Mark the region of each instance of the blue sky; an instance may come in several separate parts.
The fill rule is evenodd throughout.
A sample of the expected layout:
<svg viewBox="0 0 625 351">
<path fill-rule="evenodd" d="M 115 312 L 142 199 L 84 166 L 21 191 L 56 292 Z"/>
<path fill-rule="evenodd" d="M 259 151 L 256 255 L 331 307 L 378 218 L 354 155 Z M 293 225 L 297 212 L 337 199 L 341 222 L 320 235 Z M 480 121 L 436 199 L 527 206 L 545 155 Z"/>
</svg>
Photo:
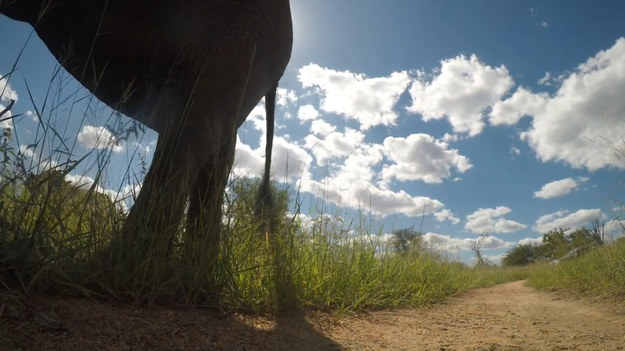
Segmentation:
<svg viewBox="0 0 625 351">
<path fill-rule="evenodd" d="M 374 231 L 384 234 L 396 229 L 412 226 L 423 231 L 428 244 L 453 258 L 469 261 L 471 243 L 481 234 L 489 234 L 483 244 L 486 255 L 494 260 L 518 243 L 534 242 L 552 227 L 583 227 L 596 217 L 604 221 L 611 234 L 618 235 L 625 191 L 622 179 L 625 160 L 617 158 L 618 150 L 625 150 L 625 20 L 625 1 L 536 1 L 292 0 L 295 37 L 292 59 L 281 82 L 274 153 L 274 179 L 301 189 L 302 211 L 307 218 L 316 217 L 323 203 L 325 213 L 358 220 L 359 210 L 371 214 Z M 29 41 L 0 103 L 6 105 L 10 94 L 18 99 L 12 113 L 24 113 L 15 127 L 23 146 L 37 131 L 25 81 L 33 93 L 35 104 L 41 107 L 56 63 L 36 37 Z M 73 95 L 77 84 L 65 75 L 61 94 L 77 102 L 73 111 L 66 107 L 42 115 L 65 127 L 66 115 L 71 114 L 65 137 L 78 137 L 75 152 L 80 155 L 95 147 L 106 148 L 96 137 L 110 138 L 106 128 L 115 123 L 111 111 L 93 101 L 84 90 Z M 264 154 L 264 114 L 261 102 L 240 131 L 234 172 L 238 174 L 260 175 Z M 137 165 L 135 149 L 151 158 L 156 134 L 150 132 L 113 145 L 108 192 L 128 191 L 120 181 L 127 164 Z M 0 16 L 0 75 L 8 73 L 31 29 Z M 58 91 L 58 79 L 50 91 Z M 80 172 L 93 172 L 86 165 Z"/>
</svg>

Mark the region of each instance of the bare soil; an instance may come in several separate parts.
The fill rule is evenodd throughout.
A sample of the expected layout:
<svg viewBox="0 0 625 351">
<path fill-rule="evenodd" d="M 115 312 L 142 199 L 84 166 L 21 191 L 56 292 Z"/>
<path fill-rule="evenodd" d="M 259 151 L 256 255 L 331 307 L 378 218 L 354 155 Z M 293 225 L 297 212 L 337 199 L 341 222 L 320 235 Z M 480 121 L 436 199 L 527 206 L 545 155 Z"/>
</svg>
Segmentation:
<svg viewBox="0 0 625 351">
<path fill-rule="evenodd" d="M 623 304 L 564 299 L 555 294 L 540 292 L 528 287 L 521 281 L 475 290 L 450 299 L 444 303 L 424 308 L 379 311 L 339 316 L 328 313 L 289 314 L 273 317 L 239 315 L 189 308 L 141 308 L 115 305 L 75 298 L 39 299 L 28 306 L 11 304 L 6 299 L 0 308 L 0 350 L 294 350 L 298 351 L 315 350 L 625 350 L 625 308 Z M 21 312 L 29 314 L 25 317 L 16 315 Z"/>
</svg>

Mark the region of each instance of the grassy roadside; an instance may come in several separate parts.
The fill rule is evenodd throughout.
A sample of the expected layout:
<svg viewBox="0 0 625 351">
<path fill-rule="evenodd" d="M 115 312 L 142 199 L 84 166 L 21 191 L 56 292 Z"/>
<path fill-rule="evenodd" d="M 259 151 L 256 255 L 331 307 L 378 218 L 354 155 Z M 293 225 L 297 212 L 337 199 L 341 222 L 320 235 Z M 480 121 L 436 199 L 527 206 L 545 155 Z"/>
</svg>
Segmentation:
<svg viewBox="0 0 625 351">
<path fill-rule="evenodd" d="M 501 269 L 475 269 L 449 261 L 423 248 L 400 254 L 393 253 L 378 233 L 370 233 L 366 229 L 346 227 L 341 219 L 324 213 L 316 214 L 312 225 L 302 223 L 297 210 L 290 210 L 288 195 L 281 192 L 275 216 L 278 222 L 273 231 L 262 233 L 254 215 L 256 185 L 245 180 L 231 184 L 224 223 L 223 240 L 219 245 L 219 264 L 210 275 L 206 273 L 201 252 L 194 258 L 187 257 L 184 248 L 189 246 L 183 229 L 171 235 L 172 242 L 155 241 L 153 247 L 171 247 L 172 255 L 163 260 L 151 246 L 143 254 L 147 259 L 131 268 L 116 265 L 110 258 L 110 247 L 119 233 L 125 217 L 123 205 L 134 189 L 145 175 L 145 156 L 139 149 L 128 152 L 131 163 L 139 162 L 143 172 L 136 173 L 132 168 L 111 173 L 124 175 L 116 192 L 110 190 L 108 165 L 119 140 L 102 135 L 97 147 L 83 156 L 77 154 L 78 138 L 67 131 L 67 115 L 76 110 L 85 111 L 80 117 L 84 123 L 99 118 L 109 129 L 117 119 L 115 115 L 98 115 L 103 109 L 95 102 L 83 107 L 80 92 L 65 89 L 63 73 L 49 81 L 48 93 L 40 107 L 31 99 L 32 110 L 37 122 L 36 130 L 22 130 L 19 122 L 24 116 L 16 113 L 4 115 L 14 120 L 12 127 L 4 130 L 0 140 L 0 298 L 7 291 L 29 294 L 70 294 L 135 303 L 171 303 L 204 304 L 232 310 L 267 312 L 290 308 L 353 310 L 416 306 L 435 303 L 463 291 L 519 277 Z M 114 135 L 133 135 L 131 128 L 121 124 L 115 127 Z M 81 175 L 79 169 L 91 170 L 88 177 L 76 182 Z M 200 251 L 211 243 L 201 242 L 191 246 Z"/>
<path fill-rule="evenodd" d="M 0 235 L 0 279 L 4 287 L 11 287 L 30 294 L 75 294 L 126 302 L 206 304 L 228 310 L 264 313 L 294 308 L 347 311 L 401 307 L 414 307 L 439 302 L 448 297 L 470 289 L 525 278 L 526 269 L 490 267 L 472 268 L 456 262 L 450 262 L 421 247 L 402 254 L 393 253 L 380 236 L 360 229 L 343 228 L 325 221 L 305 227 L 297 215 L 288 215 L 288 197 L 282 193 L 278 227 L 275 231 L 261 234 L 253 215 L 254 181 L 244 180 L 234 186 L 224 233 L 225 240 L 220 248 L 219 277 L 219 295 L 202 296 L 204 286 L 213 285 L 215 277 L 204 274 L 201 267 L 189 266 L 183 252 L 175 251 L 171 261 L 152 262 L 151 275 L 137 276 L 130 272 L 128 277 L 110 273 L 124 270 L 117 267 L 107 267 L 106 251 L 124 214 L 114 210 L 115 204 L 95 191 L 78 188 L 63 180 L 63 172 L 47 171 L 24 182 L 17 188 L 9 183 L 0 194 L 4 206 L 0 216 L 5 225 Z M 120 278 L 134 281 L 131 287 L 118 285 Z"/>
<path fill-rule="evenodd" d="M 584 296 L 614 299 L 625 301 L 625 240 L 620 239 L 610 245 L 595 249 L 578 258 L 563 261 L 557 265 L 540 264 L 535 267 L 529 276 L 529 284 L 537 289 L 564 292 L 568 295 Z"/>
</svg>

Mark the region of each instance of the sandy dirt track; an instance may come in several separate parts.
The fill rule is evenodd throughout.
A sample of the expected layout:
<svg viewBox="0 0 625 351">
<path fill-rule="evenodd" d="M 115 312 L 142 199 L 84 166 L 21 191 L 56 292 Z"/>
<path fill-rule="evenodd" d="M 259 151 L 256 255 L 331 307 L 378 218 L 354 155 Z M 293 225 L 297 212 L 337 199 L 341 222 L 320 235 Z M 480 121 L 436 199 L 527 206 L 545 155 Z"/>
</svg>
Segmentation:
<svg viewBox="0 0 625 351">
<path fill-rule="evenodd" d="M 319 313 L 304 316 L 292 314 L 273 318 L 239 315 L 227 315 L 203 310 L 189 309 L 139 308 L 98 303 L 80 299 L 51 300 L 39 304 L 28 324 L 10 319 L 10 307 L 0 319 L 0 350 L 294 350 L 298 351 L 313 350 L 625 350 L 625 306 L 559 298 L 553 294 L 540 292 L 525 286 L 523 282 L 513 282 L 485 289 L 478 289 L 450 299 L 446 303 L 424 308 L 372 312 L 340 317 Z"/>
</svg>

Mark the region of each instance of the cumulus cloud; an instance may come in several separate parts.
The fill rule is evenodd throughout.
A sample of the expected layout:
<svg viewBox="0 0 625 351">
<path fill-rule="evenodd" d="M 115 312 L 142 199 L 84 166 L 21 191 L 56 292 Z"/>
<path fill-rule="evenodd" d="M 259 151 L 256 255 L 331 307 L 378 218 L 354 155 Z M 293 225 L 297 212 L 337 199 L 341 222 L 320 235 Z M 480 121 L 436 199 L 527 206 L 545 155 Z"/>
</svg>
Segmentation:
<svg viewBox="0 0 625 351">
<path fill-rule="evenodd" d="M 247 144 L 242 142 L 237 135 L 237 141 L 235 151 L 235 160 L 233 164 L 233 172 L 235 176 L 257 177 L 261 177 L 264 167 L 264 161 L 263 152 L 260 148 L 255 150 Z"/>
<path fill-rule="evenodd" d="M 309 172 L 311 159 L 306 150 L 295 144 L 283 137 L 275 137 L 273 145 L 271 174 L 273 178 L 277 179 L 283 182 L 295 182 L 303 178 L 310 178 Z"/>
<path fill-rule="evenodd" d="M 295 92 L 295 91 L 287 89 L 282 88 L 278 88 L 276 94 L 276 104 L 279 106 L 285 106 L 296 103 L 298 99 L 298 97 Z"/>
<path fill-rule="evenodd" d="M 493 104 L 491 112 L 489 114 L 490 123 L 494 125 L 511 125 L 515 124 L 525 115 L 535 115 L 544 111 L 545 106 L 548 100 L 548 95 L 544 93 L 536 94 L 521 86 L 513 95 L 502 101 L 499 101 Z"/>
<path fill-rule="evenodd" d="M 320 116 L 319 112 L 312 105 L 308 104 L 299 107 L 298 110 L 297 116 L 302 122 L 306 121 L 315 120 L 319 118 Z"/>
<path fill-rule="evenodd" d="M 484 127 L 483 117 L 488 108 L 499 101 L 513 86 L 513 81 L 505 66 L 495 67 L 484 64 L 474 54 L 467 58 L 462 55 L 453 58 L 441 61 L 440 71 L 434 73 L 429 82 L 422 78 L 426 75 L 421 72 L 421 79 L 414 81 L 409 90 L 414 104 L 406 108 L 409 112 L 422 115 L 424 121 L 447 118 L 456 133 L 466 133 L 470 136 L 474 136 L 480 133 Z"/>
<path fill-rule="evenodd" d="M 547 183 L 538 191 L 533 194 L 535 198 L 547 199 L 554 198 L 566 195 L 578 187 L 578 182 L 570 177 L 563 179 Z"/>
<path fill-rule="evenodd" d="M 592 171 L 609 166 L 623 168 L 623 164 L 610 149 L 617 143 L 621 143 L 625 133 L 625 124 L 623 120 L 625 113 L 625 44 L 625 38 L 621 38 L 610 48 L 597 54 L 578 67 L 576 71 L 563 78 L 561 85 L 554 96 L 546 99 L 543 107 L 530 111 L 525 107 L 519 107 L 519 111 L 509 112 L 508 116 L 532 114 L 532 127 L 520 135 L 532 147 L 543 162 L 554 161 L 563 161 L 575 168 L 585 168 Z M 499 116 L 499 120 L 514 120 L 510 117 L 506 118 Z M 538 101 L 545 98 L 541 95 L 537 95 Z"/>
<path fill-rule="evenodd" d="M 394 164 L 389 165 L 385 165 L 382 172 L 383 178 L 388 181 L 395 179 L 403 181 L 421 180 L 427 183 L 441 183 L 444 178 L 450 177 L 452 168 L 462 173 L 473 167 L 468 158 L 459 154 L 458 150 L 454 149 L 449 149 L 448 143 L 438 140 L 429 135 L 420 133 L 411 135 L 406 138 L 389 137 L 385 139 L 384 144 L 385 153 Z"/>
<path fill-rule="evenodd" d="M 604 229 L 605 233 L 608 238 L 614 238 L 621 237 L 625 235 L 625 222 L 616 218 L 605 223 Z"/>
<path fill-rule="evenodd" d="M 526 225 L 510 220 L 503 218 L 503 216 L 511 212 L 510 208 L 503 206 L 499 206 L 495 208 L 481 208 L 467 216 L 467 222 L 465 225 L 465 229 L 477 234 L 488 233 L 509 233 L 518 231 L 527 227 Z"/>
<path fill-rule="evenodd" d="M 454 225 L 459 223 L 460 219 L 456 218 L 453 214 L 453 212 L 448 209 L 443 209 L 439 211 L 433 214 L 437 221 L 442 222 L 446 220 L 450 221 Z"/>
<path fill-rule="evenodd" d="M 550 72 L 546 72 L 544 76 L 536 82 L 540 85 L 546 86 L 550 86 L 561 83 L 562 82 L 564 77 L 562 76 L 555 76 Z"/>
<path fill-rule="evenodd" d="M 0 75 L 0 111 L 3 111 L 9 104 L 10 100 L 18 101 L 18 96 L 15 90 L 14 91 L 8 82 L 7 78 Z M 4 113 L 0 118 L 0 128 L 13 128 L 12 112 L 9 110 Z"/>
<path fill-rule="evenodd" d="M 506 241 L 491 235 L 481 237 L 475 240 L 479 240 L 481 249 L 488 250 L 490 250 L 506 248 L 513 246 L 513 243 Z"/>
<path fill-rule="evenodd" d="M 0 76 L 0 102 L 7 102 L 11 100 L 15 100 L 16 101 L 18 100 L 18 96 L 17 92 L 13 89 L 12 88 L 8 82 L 8 80 L 6 77 Z"/>
<path fill-rule="evenodd" d="M 77 139 L 82 146 L 88 149 L 110 149 L 114 152 L 123 152 L 124 148 L 116 139 L 115 137 L 106 127 L 85 125 L 78 134 Z"/>
<path fill-rule="evenodd" d="M 429 232 L 423 235 L 423 240 L 427 245 L 431 249 L 435 251 L 441 252 L 456 253 L 462 251 L 471 251 L 472 246 L 475 242 L 475 239 L 467 238 L 459 239 L 461 238 L 453 238 L 447 235 Z"/>
<path fill-rule="evenodd" d="M 365 208 L 374 214 L 387 215 L 401 213 L 410 217 L 419 216 L 423 213 L 430 214 L 438 211 L 445 207 L 440 201 L 422 196 L 413 196 L 402 190 L 394 191 L 385 184 L 380 184 L 375 181 L 376 173 L 371 167 L 381 158 L 380 152 L 375 146 L 359 147 L 359 152 L 348 156 L 340 167 L 331 170 L 329 175 L 319 180 L 302 180 L 302 190 L 306 191 L 335 204 L 356 209 L 361 209 Z"/>
<path fill-rule="evenodd" d="M 357 153 L 357 148 L 361 148 L 363 153 L 367 147 L 364 143 L 365 134 L 363 132 L 348 128 L 347 127 L 344 133 L 336 132 L 320 137 L 311 134 L 304 138 L 305 146 L 312 152 L 315 157 L 318 166 L 326 166 L 329 159 L 340 159 Z M 381 155 L 375 159 L 377 161 L 381 160 Z"/>
<path fill-rule="evenodd" d="M 139 192 L 141 185 L 132 186 L 130 185 L 126 185 L 119 191 L 107 189 L 96 183 L 94 190 L 109 197 L 114 204 L 124 211 L 128 211 L 129 208 L 125 200 L 130 199 Z M 66 174 L 64 179 L 77 187 L 87 190 L 93 187 L 95 181 L 93 178 L 86 175 L 72 174 Z"/>
<path fill-rule="evenodd" d="M 384 145 L 366 142 L 364 132 L 346 127 L 343 132 L 336 131 L 336 127 L 320 119 L 315 119 L 311 125 L 312 134 L 305 137 L 302 145 L 283 137 L 275 137 L 271 175 L 278 181 L 296 182 L 302 192 L 308 192 L 331 203 L 355 209 L 366 209 L 377 215 L 386 215 L 400 213 L 410 217 L 431 214 L 439 211 L 445 207 L 440 201 L 427 197 L 411 195 L 404 191 L 393 190 L 387 182 L 380 177 L 381 172 L 374 169 L 384 160 Z M 264 162 L 265 127 L 262 123 L 264 112 L 258 108 L 257 113 L 253 112 L 248 121 L 261 132 L 259 147 L 255 149 L 237 139 L 234 169 L 236 175 L 258 176 L 262 174 Z M 310 164 L 313 160 L 327 171 L 326 175 L 317 174 L 313 177 L 310 171 Z M 452 216 L 447 219 L 453 222 L 458 220 Z"/>
<path fill-rule="evenodd" d="M 311 124 L 310 130 L 311 132 L 320 136 L 327 136 L 332 133 L 336 130 L 336 127 L 323 120 L 319 119 L 318 120 L 314 120 Z"/>
<path fill-rule="evenodd" d="M 294 182 L 298 181 L 302 178 L 308 178 L 309 174 L 310 158 L 305 150 L 295 144 L 290 142 L 283 137 L 275 137 L 273 142 L 271 173 L 272 178 L 281 182 Z M 259 177 L 263 174 L 265 161 L 264 154 L 264 144 L 254 149 L 237 138 L 237 142 L 235 152 L 235 161 L 233 167 L 234 174 L 238 176 Z"/>
<path fill-rule="evenodd" d="M 455 253 L 463 251 L 471 251 L 476 243 L 476 240 L 480 240 L 481 248 L 485 250 L 492 250 L 512 247 L 514 244 L 510 242 L 500 239 L 491 235 L 475 239 L 471 238 L 453 238 L 447 235 L 446 235 L 429 232 L 423 235 L 423 241 L 427 244 L 428 248 L 438 252 Z"/>
<path fill-rule="evenodd" d="M 542 236 L 535 238 L 525 238 L 518 241 L 518 245 L 537 245 L 542 244 Z"/>
<path fill-rule="evenodd" d="M 347 71 L 337 71 L 314 64 L 309 64 L 299 69 L 298 78 L 304 88 L 315 88 L 314 91 L 322 97 L 320 107 L 323 111 L 342 115 L 348 118 L 357 120 L 360 124 L 360 130 L 366 130 L 375 125 L 394 125 L 399 115 L 393 110 L 400 96 L 406 89 L 411 80 L 407 72 L 395 72 L 387 77 L 368 78 L 363 74 L 359 74 Z"/>
<path fill-rule="evenodd" d="M 548 232 L 551 230 L 559 228 L 569 228 L 573 230 L 587 226 L 588 224 L 597 219 L 601 219 L 603 215 L 600 209 L 581 209 L 573 213 L 569 213 L 568 211 L 564 210 L 559 211 L 539 217 L 533 228 L 536 231 L 543 234 Z"/>
</svg>

